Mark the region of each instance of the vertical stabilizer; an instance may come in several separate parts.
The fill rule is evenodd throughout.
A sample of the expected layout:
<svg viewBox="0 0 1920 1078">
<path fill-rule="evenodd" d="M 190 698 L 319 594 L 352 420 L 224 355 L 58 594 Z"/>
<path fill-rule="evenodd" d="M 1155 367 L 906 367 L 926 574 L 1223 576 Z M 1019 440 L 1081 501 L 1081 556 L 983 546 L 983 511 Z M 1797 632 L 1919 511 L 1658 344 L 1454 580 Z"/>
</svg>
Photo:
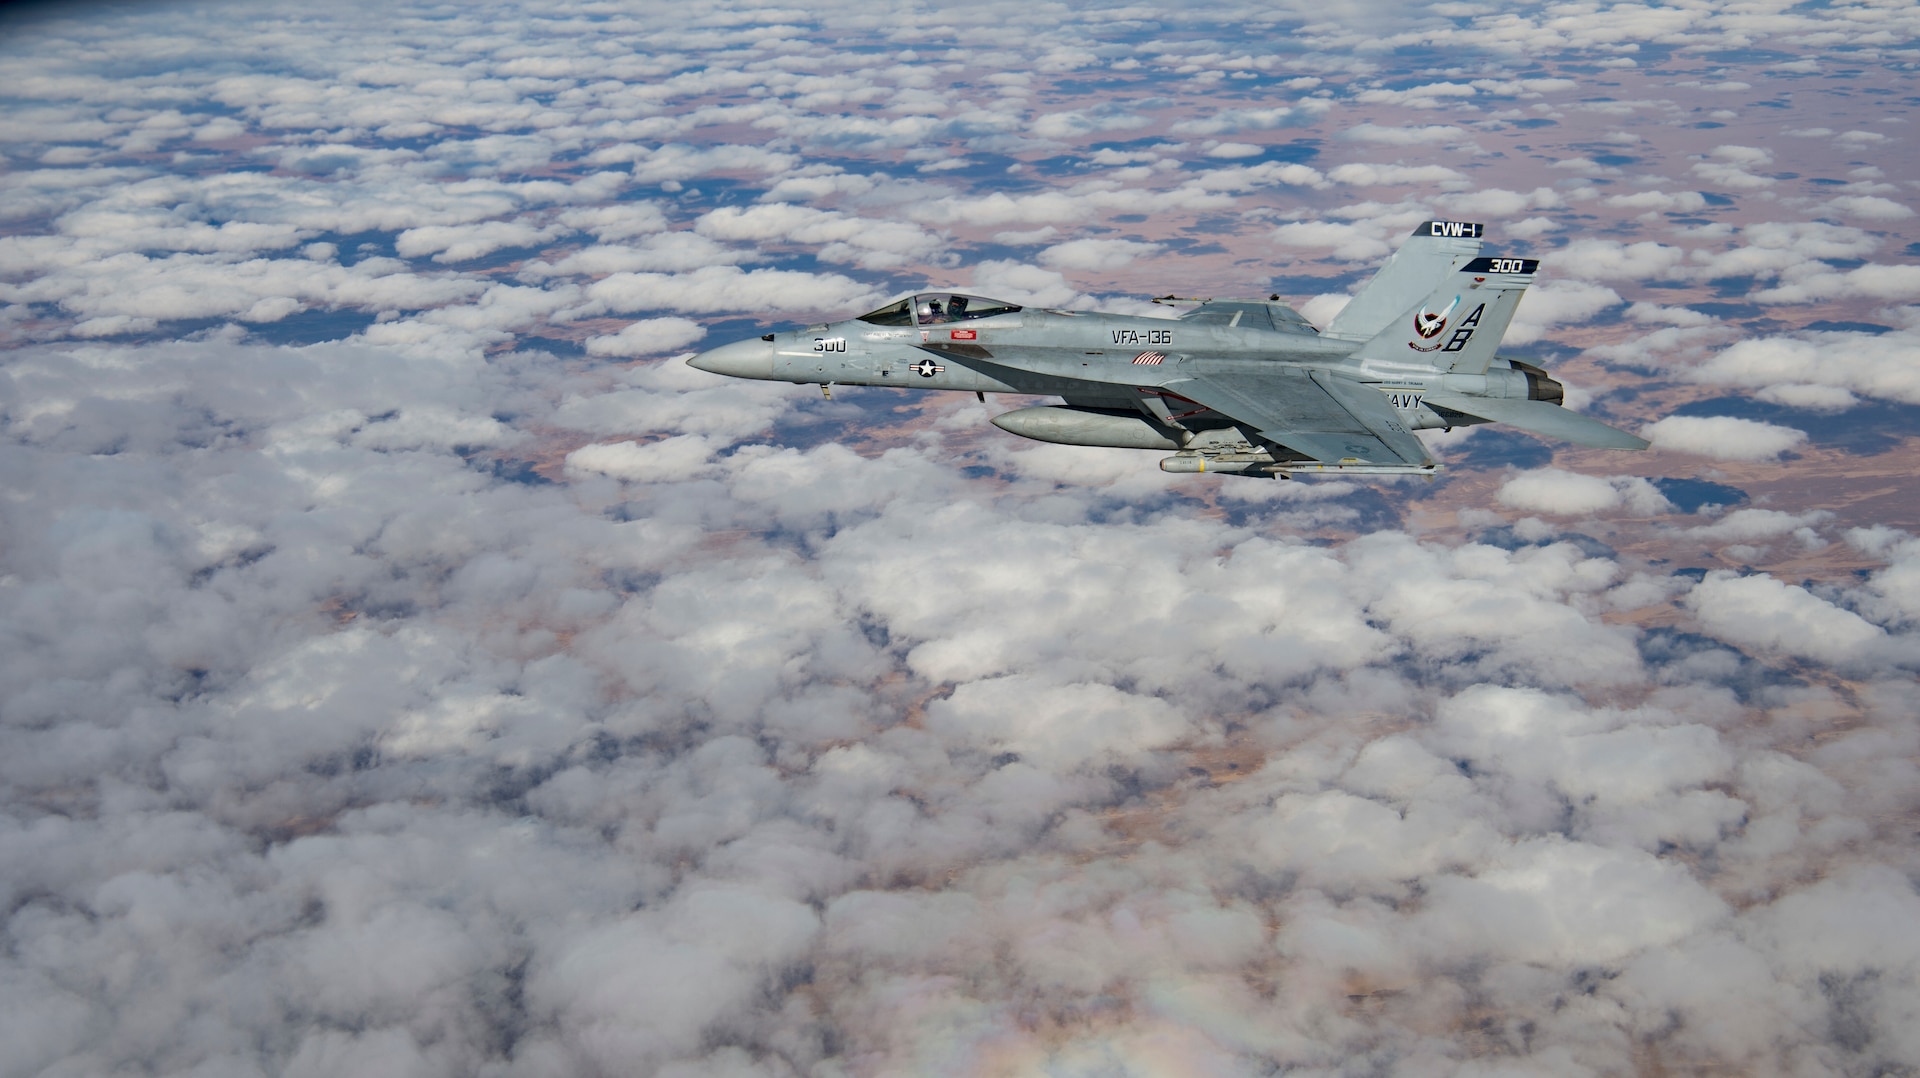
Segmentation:
<svg viewBox="0 0 1920 1078">
<path fill-rule="evenodd" d="M 1437 283 L 1480 252 L 1483 224 L 1447 221 L 1425 221 L 1325 328 L 1324 335 L 1360 341 L 1370 340 L 1429 293 Z"/>
<path fill-rule="evenodd" d="M 1424 361 L 1441 370 L 1459 374 L 1484 374 L 1539 263 L 1537 259 L 1478 257 L 1447 275 L 1418 304 L 1411 304 L 1354 353 L 1356 359 L 1403 363 Z"/>
</svg>

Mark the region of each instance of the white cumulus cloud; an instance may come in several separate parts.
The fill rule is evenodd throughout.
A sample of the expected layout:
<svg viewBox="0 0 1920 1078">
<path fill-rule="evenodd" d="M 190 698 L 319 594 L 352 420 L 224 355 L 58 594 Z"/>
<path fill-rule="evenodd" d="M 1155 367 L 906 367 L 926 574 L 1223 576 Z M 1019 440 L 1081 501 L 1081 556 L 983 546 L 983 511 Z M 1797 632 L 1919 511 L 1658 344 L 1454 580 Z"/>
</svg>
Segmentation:
<svg viewBox="0 0 1920 1078">
<path fill-rule="evenodd" d="M 1805 432 L 1790 427 L 1733 417 L 1670 416 L 1644 427 L 1640 433 L 1657 448 L 1725 460 L 1771 460 L 1803 444 L 1807 439 Z"/>
</svg>

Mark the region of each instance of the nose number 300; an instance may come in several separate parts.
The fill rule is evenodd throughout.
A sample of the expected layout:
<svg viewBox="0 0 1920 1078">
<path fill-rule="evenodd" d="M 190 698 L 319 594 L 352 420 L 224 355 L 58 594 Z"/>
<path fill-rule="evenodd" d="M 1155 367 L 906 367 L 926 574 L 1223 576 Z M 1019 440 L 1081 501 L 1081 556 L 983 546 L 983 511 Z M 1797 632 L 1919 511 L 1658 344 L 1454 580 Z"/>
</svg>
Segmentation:
<svg viewBox="0 0 1920 1078">
<path fill-rule="evenodd" d="M 813 352 L 847 352 L 847 342 L 845 338 L 814 338 L 813 343 Z"/>
</svg>

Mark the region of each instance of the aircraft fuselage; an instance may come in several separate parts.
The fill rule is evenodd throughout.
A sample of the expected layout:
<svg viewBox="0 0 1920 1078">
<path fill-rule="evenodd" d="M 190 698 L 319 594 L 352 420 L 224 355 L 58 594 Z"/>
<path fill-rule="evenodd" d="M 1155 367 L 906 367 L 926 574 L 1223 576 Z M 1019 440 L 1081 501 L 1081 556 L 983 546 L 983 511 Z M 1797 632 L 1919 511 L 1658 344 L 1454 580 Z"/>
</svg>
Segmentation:
<svg viewBox="0 0 1920 1078">
<path fill-rule="evenodd" d="M 1431 475 L 1440 465 L 1412 430 L 1496 421 L 1590 447 L 1645 448 L 1645 440 L 1563 408 L 1563 388 L 1543 371 L 1494 352 L 1539 264 L 1534 258 L 1480 256 L 1481 224 L 1436 221 L 1422 224 L 1373 279 L 1322 331 L 1277 301 L 1201 300 L 1176 319 L 1026 307 L 984 297 L 948 292 L 920 292 L 861 316 L 722 346 L 688 360 L 695 367 L 724 375 L 805 383 L 1060 396 L 1064 404 L 1024 408 L 995 417 L 996 426 L 1026 437 L 1067 444 L 1174 450 L 1162 469 L 1284 476 L 1302 471 Z"/>
<path fill-rule="evenodd" d="M 1234 325 L 1197 325 L 1183 320 L 1023 307 L 1018 311 L 960 323 L 880 327 L 858 319 L 821 324 L 726 345 L 695 357 L 691 362 L 701 369 L 732 376 L 822 385 L 883 386 L 906 389 L 1063 396 L 1074 402 L 1132 408 L 1137 397 L 1202 372 L 1254 371 L 1278 374 L 1281 367 L 1334 369 L 1378 390 L 1411 429 L 1445 428 L 1481 419 L 1438 412 L 1422 404 L 1428 388 L 1470 395 L 1526 399 L 1541 392 L 1522 370 L 1492 366 L 1482 375 L 1443 374 L 1424 362 L 1399 364 L 1351 358 L 1361 342 L 1320 337 L 1306 326 L 1294 332 Z"/>
</svg>

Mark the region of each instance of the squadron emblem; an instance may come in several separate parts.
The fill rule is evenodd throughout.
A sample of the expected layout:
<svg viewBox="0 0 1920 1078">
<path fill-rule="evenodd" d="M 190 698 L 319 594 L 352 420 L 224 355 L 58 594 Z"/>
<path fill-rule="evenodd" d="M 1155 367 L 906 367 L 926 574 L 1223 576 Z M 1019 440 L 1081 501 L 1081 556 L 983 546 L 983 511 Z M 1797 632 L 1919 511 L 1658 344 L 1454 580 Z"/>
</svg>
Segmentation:
<svg viewBox="0 0 1920 1078">
<path fill-rule="evenodd" d="M 1420 338 L 1430 340 L 1437 337 L 1444 331 L 1449 317 L 1460 302 L 1460 298 L 1457 294 L 1446 308 L 1437 314 L 1427 311 L 1424 305 L 1413 314 L 1413 328 Z M 1436 350 L 1439 346 L 1438 342 L 1424 347 L 1414 342 L 1409 342 L 1409 347 L 1417 351 L 1426 352 Z"/>
</svg>

